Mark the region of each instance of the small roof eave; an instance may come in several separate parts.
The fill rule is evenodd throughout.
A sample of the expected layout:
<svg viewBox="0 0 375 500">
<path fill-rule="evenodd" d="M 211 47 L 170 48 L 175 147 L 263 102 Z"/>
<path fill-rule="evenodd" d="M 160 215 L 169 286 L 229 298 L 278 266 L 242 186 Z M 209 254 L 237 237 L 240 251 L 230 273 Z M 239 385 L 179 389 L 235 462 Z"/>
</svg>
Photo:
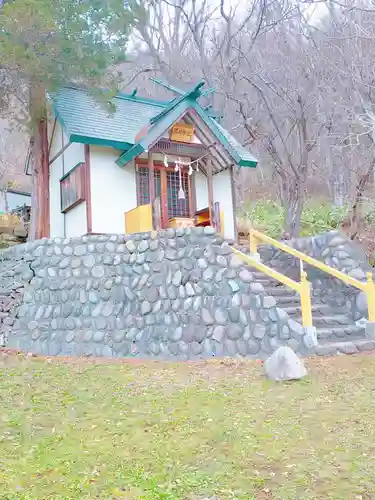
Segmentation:
<svg viewBox="0 0 375 500">
<path fill-rule="evenodd" d="M 132 144 L 125 142 L 116 141 L 94 137 L 86 136 L 75 134 L 71 134 L 69 137 L 70 142 L 75 143 L 103 146 L 110 147 L 118 150 L 125 151 L 130 150 L 133 146 Z"/>
<path fill-rule="evenodd" d="M 231 136 L 231 141 L 224 135 L 222 127 L 218 125 L 216 121 L 207 115 L 207 113 L 203 110 L 199 104 L 194 106 L 195 110 L 200 117 L 208 126 L 212 132 L 223 146 L 234 161 L 238 166 L 243 167 L 247 167 L 256 168 L 258 161 L 254 158 L 238 143 L 237 147 L 237 141 Z M 247 153 L 246 156 L 250 156 L 250 158 L 243 158 L 240 151 L 238 151 L 242 149 Z M 230 135 L 227 131 L 225 132 Z"/>
<path fill-rule="evenodd" d="M 258 164 L 258 161 L 254 159 L 255 160 L 249 160 L 241 159 L 239 163 L 237 164 L 241 167 L 256 168 Z"/>
<path fill-rule="evenodd" d="M 122 167 L 131 161 L 138 156 L 146 151 L 146 149 L 139 143 L 130 148 L 128 151 L 123 152 L 117 159 L 115 162 L 120 167 Z"/>
</svg>

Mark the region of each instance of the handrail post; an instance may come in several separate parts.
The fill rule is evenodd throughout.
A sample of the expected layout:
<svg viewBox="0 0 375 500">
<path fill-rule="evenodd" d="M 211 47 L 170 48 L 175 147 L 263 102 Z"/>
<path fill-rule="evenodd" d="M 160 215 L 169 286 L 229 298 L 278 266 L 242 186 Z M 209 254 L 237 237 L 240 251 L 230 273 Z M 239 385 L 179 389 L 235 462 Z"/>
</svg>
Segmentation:
<svg viewBox="0 0 375 500">
<path fill-rule="evenodd" d="M 366 289 L 366 293 L 368 308 L 368 321 L 371 323 L 375 323 L 375 286 L 371 272 L 366 273 L 367 280 Z"/>
<path fill-rule="evenodd" d="M 260 256 L 258 252 L 258 243 L 261 243 L 255 235 L 253 229 L 250 229 L 249 234 L 249 243 L 250 255 L 255 259 L 259 261 L 260 261 Z"/>
<path fill-rule="evenodd" d="M 311 294 L 311 284 L 307 279 L 307 275 L 305 271 L 301 271 L 300 295 L 301 303 L 302 323 L 304 328 L 309 328 L 313 326 L 312 317 Z"/>
</svg>

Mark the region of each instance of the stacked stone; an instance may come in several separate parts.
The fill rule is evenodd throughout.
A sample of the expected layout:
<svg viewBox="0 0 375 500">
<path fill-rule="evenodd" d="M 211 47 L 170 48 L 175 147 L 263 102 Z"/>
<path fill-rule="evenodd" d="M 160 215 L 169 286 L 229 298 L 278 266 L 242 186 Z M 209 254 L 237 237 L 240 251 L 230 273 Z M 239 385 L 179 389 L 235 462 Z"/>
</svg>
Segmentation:
<svg viewBox="0 0 375 500">
<path fill-rule="evenodd" d="M 22 302 L 22 298 L 24 289 L 22 287 L 16 290 L 13 290 L 5 295 L 0 293 L 0 347 L 5 347 L 7 344 L 9 338 L 9 334 L 14 324 L 15 320 L 16 313 L 18 309 Z"/>
<path fill-rule="evenodd" d="M 68 239 L 41 240 L 25 246 L 26 257 L 35 276 L 25 290 L 24 299 L 7 346 L 46 355 L 64 355 L 173 358 L 183 360 L 227 355 L 265 358 L 281 345 L 288 345 L 301 354 L 309 351 L 304 344 L 304 332 L 301 326 L 289 318 L 285 312 L 277 308 L 273 297 L 267 296 L 261 284 L 254 282 L 253 274 L 233 252 L 227 242 L 209 228 L 169 229 L 163 232 L 138 234 L 131 236 L 105 235 Z"/>
<path fill-rule="evenodd" d="M 33 274 L 30 270 L 28 264 L 23 260 L 22 247 L 20 244 L 18 248 L 10 249 L 0 254 L 0 347 L 4 347 L 8 343 L 9 334 L 14 324 L 18 309 L 21 304 L 24 291 L 24 283 L 31 280 Z"/>
</svg>

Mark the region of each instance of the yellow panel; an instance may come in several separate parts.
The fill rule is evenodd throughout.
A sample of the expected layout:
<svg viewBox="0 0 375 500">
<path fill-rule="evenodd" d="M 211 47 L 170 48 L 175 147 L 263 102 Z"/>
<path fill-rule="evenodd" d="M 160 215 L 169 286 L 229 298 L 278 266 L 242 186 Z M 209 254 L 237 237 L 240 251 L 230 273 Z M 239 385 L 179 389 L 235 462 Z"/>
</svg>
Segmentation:
<svg viewBox="0 0 375 500">
<path fill-rule="evenodd" d="M 194 133 L 194 127 L 190 125 L 188 125 L 184 123 L 178 123 L 174 125 L 173 125 L 170 131 L 170 140 L 179 142 L 183 142 L 188 143 L 192 142 L 193 137 Z"/>
<path fill-rule="evenodd" d="M 197 224 L 201 224 L 205 222 L 209 222 L 209 215 L 203 214 L 201 214 L 197 216 Z"/>
<path fill-rule="evenodd" d="M 224 211 L 221 210 L 220 213 L 220 225 L 221 235 L 224 236 Z"/>
<path fill-rule="evenodd" d="M 152 211 L 152 204 L 146 205 L 141 205 L 132 210 L 125 213 L 125 234 L 132 234 L 140 232 L 148 232 L 153 230 Z"/>
<path fill-rule="evenodd" d="M 169 219 L 168 226 L 170 228 L 179 228 L 190 227 L 194 227 L 194 219 L 188 218 L 174 217 L 176 218 Z"/>
<path fill-rule="evenodd" d="M 139 215 L 139 232 L 146 232 L 151 231 L 153 230 L 152 209 L 152 205 L 150 204 L 148 205 L 143 205 L 138 208 L 140 208 Z"/>
</svg>

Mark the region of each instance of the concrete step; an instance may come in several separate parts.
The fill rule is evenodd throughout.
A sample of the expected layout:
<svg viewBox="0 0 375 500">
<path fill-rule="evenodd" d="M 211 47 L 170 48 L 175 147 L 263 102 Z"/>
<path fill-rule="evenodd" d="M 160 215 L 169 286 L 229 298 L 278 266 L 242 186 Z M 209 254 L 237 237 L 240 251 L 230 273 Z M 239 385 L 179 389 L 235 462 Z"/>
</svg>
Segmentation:
<svg viewBox="0 0 375 500">
<path fill-rule="evenodd" d="M 330 328 L 341 327 L 348 328 L 352 323 L 352 319 L 345 315 L 328 315 L 314 314 L 314 312 L 312 317 L 313 321 L 313 325 L 318 328 Z M 302 317 L 300 313 L 292 314 L 294 313 L 288 313 L 291 318 L 298 322 L 302 323 Z"/>
<path fill-rule="evenodd" d="M 268 275 L 267 275 L 260 271 L 256 270 L 257 269 L 253 267 L 253 269 L 249 264 L 249 268 L 250 268 L 252 273 L 253 273 L 255 277 L 259 278 L 263 278 L 265 277 L 269 278 Z"/>
<path fill-rule="evenodd" d="M 281 296 L 274 296 L 275 299 L 277 303 L 282 308 L 284 304 L 287 307 L 292 307 L 295 303 L 295 307 L 300 305 L 300 297 L 297 295 L 283 295 Z M 273 294 L 268 294 L 271 295 Z"/>
<path fill-rule="evenodd" d="M 265 277 L 261 278 L 254 277 L 254 280 L 258 282 L 267 283 L 271 286 L 279 287 L 281 286 L 285 286 L 284 284 L 277 280 L 264 276 Z"/>
<path fill-rule="evenodd" d="M 265 274 L 261 273 L 254 273 L 254 272 L 250 270 L 252 273 L 255 281 L 268 281 L 275 284 L 280 283 L 279 281 Z"/>
<path fill-rule="evenodd" d="M 364 338 L 365 334 L 365 329 L 356 325 L 350 325 L 346 327 L 345 326 L 325 327 L 317 327 L 317 336 L 318 340 L 326 340 L 324 341 L 334 340 L 338 341 L 342 339 L 350 337 L 351 338 Z"/>
<path fill-rule="evenodd" d="M 277 287 L 265 286 L 263 285 L 265 292 L 269 295 L 271 295 L 275 297 L 287 295 L 292 296 L 296 295 L 297 297 L 298 295 L 299 294 L 294 294 L 292 289 L 285 287 Z"/>
<path fill-rule="evenodd" d="M 329 315 L 332 311 L 332 310 L 331 306 L 323 304 L 312 304 L 312 312 L 314 316 L 317 316 L 322 315 L 320 316 Z M 287 315 L 294 316 L 301 316 L 301 308 L 300 304 L 297 306 L 283 307 L 283 310 L 289 314 Z"/>
<path fill-rule="evenodd" d="M 364 329 L 356 326 L 344 311 L 335 311 L 329 305 L 318 303 L 312 296 L 312 303 L 313 323 L 317 330 L 317 337 L 326 344 L 328 342 L 332 342 L 349 339 L 363 340 L 364 336 Z M 259 272 L 255 272 L 254 275 L 255 280 L 263 285 L 266 294 L 275 298 L 277 306 L 281 308 L 294 320 L 300 323 L 302 322 L 301 313 L 301 307 L 299 295 L 288 287 Z"/>
<path fill-rule="evenodd" d="M 320 327 L 320 326 L 324 327 L 328 326 L 337 327 L 343 326 L 341 327 L 348 328 L 352 324 L 352 320 L 346 315 L 339 315 L 341 314 L 333 315 L 323 315 L 321 316 L 313 314 L 313 323 L 316 327 Z"/>
<path fill-rule="evenodd" d="M 278 288 L 276 281 L 275 283 L 269 280 L 265 279 L 255 279 L 255 282 L 262 284 L 264 286 L 266 286 L 273 289 L 274 288 Z"/>
<path fill-rule="evenodd" d="M 355 339 L 347 341 L 339 342 L 329 342 L 322 344 L 318 345 L 315 349 L 315 354 L 323 356 L 330 356 L 340 354 L 354 354 L 359 352 L 363 352 L 375 350 L 375 342 L 367 339 Z"/>
</svg>

